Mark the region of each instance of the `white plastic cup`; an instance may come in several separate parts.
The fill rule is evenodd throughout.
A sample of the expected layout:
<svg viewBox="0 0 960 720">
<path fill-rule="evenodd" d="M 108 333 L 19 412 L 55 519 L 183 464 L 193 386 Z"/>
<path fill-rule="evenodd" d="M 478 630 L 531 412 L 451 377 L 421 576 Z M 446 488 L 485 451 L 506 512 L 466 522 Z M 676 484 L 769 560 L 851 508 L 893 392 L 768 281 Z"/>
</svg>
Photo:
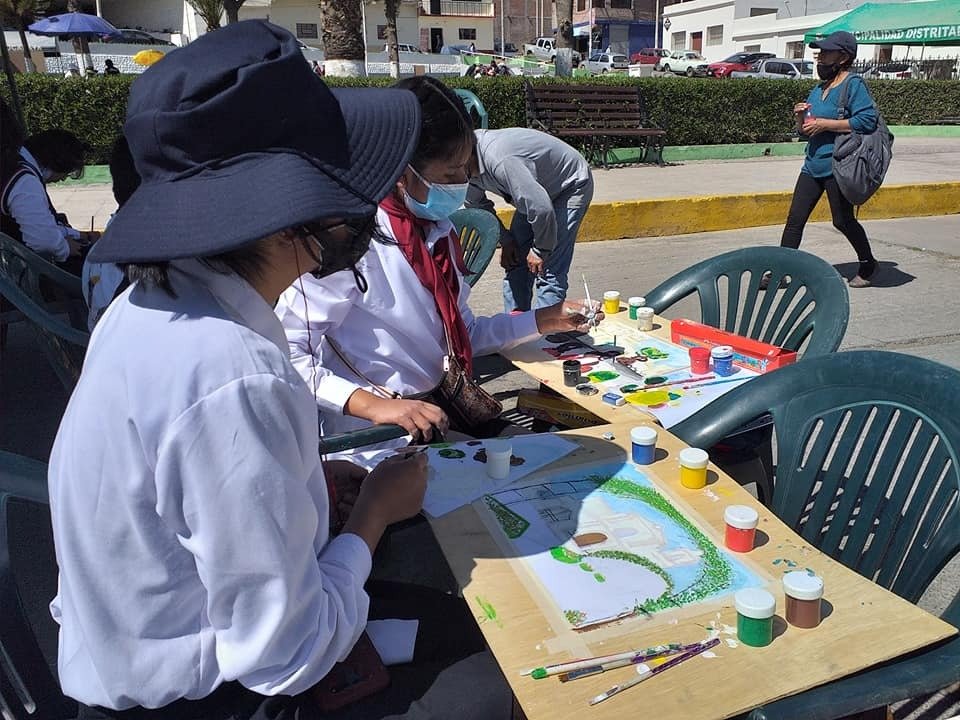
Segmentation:
<svg viewBox="0 0 960 720">
<path fill-rule="evenodd" d="M 507 439 L 493 439 L 485 441 L 485 447 L 487 459 L 486 466 L 486 471 L 489 477 L 496 480 L 505 480 L 509 477 L 510 469 L 510 462 L 512 455 L 512 442 Z"/>
<path fill-rule="evenodd" d="M 650 307 L 641 307 L 636 310 L 638 325 L 638 329 L 642 331 L 649 331 L 653 330 L 654 318 L 654 309 Z"/>
</svg>

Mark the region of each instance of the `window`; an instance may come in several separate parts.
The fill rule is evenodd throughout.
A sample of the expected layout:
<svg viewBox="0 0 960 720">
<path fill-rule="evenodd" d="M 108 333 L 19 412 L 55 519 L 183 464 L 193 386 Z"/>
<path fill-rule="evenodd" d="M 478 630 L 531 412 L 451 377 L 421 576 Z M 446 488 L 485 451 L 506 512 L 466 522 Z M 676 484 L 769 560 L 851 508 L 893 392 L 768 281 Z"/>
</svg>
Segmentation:
<svg viewBox="0 0 960 720">
<path fill-rule="evenodd" d="M 595 8 L 604 8 L 605 6 L 605 0 L 592 0 L 592 7 Z"/>
<path fill-rule="evenodd" d="M 686 31 L 676 32 L 671 34 L 671 50 L 676 51 L 685 49 L 686 43 Z"/>
<path fill-rule="evenodd" d="M 387 25 L 377 25 L 377 40 L 387 40 Z"/>
<path fill-rule="evenodd" d="M 750 45 L 744 47 L 744 52 L 753 53 L 761 51 L 761 45 Z"/>
<path fill-rule="evenodd" d="M 777 8 L 771 8 L 751 7 L 749 17 L 754 17 L 773 14 L 777 13 Z"/>
<path fill-rule="evenodd" d="M 477 36 L 477 32 L 475 28 L 459 28 L 459 40 L 468 40 L 475 41 Z"/>
<path fill-rule="evenodd" d="M 586 0 L 577 0 L 577 6 L 576 8 L 578 12 L 582 12 L 586 10 Z"/>
<path fill-rule="evenodd" d="M 719 25 L 715 26 L 707 26 L 707 33 L 706 44 L 709 46 L 721 45 L 723 42 L 723 25 Z"/>
<path fill-rule="evenodd" d="M 802 59 L 804 54 L 804 42 L 799 41 L 797 42 L 790 42 L 786 43 L 786 48 L 785 57 L 792 59 Z"/>
<path fill-rule="evenodd" d="M 296 37 L 306 39 L 318 39 L 318 27 L 317 23 L 296 23 Z"/>
<path fill-rule="evenodd" d="M 632 0 L 611 0 L 610 5 L 611 9 L 632 9 Z"/>
</svg>

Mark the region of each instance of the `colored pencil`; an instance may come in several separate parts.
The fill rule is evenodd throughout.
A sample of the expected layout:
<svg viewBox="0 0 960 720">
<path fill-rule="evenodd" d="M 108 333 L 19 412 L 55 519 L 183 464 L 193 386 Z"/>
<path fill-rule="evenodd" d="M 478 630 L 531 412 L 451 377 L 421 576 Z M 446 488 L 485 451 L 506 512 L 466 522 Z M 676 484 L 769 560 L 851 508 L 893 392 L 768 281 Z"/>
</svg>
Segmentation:
<svg viewBox="0 0 960 720">
<path fill-rule="evenodd" d="M 720 384 L 744 381 L 749 379 L 749 377 L 740 377 L 738 378 L 732 378 L 697 384 L 686 385 L 682 386 L 682 389 L 689 389 Z"/>
<path fill-rule="evenodd" d="M 559 678 L 561 682 L 566 682 L 634 664 L 685 653 L 701 647 L 702 643 L 695 643 L 687 645 L 671 645 L 659 650 L 654 649 L 646 654 L 639 654 L 630 658 L 606 662 L 560 674 Z"/>
<path fill-rule="evenodd" d="M 654 676 L 662 673 L 690 659 L 719 644 L 720 638 L 715 638 L 701 644 L 697 648 L 677 656 L 654 668 L 647 670 L 635 678 L 627 682 L 616 685 L 589 700 L 589 705 L 595 705 L 608 699 Z"/>
<path fill-rule="evenodd" d="M 683 652 L 687 646 L 679 643 L 672 643 L 651 648 L 632 650 L 614 654 L 589 658 L 583 658 L 531 669 L 521 673 L 525 675 L 530 675 L 537 679 L 541 679 L 550 676 L 596 666 L 601 664 L 642 657 L 649 659 L 665 651 Z"/>
</svg>

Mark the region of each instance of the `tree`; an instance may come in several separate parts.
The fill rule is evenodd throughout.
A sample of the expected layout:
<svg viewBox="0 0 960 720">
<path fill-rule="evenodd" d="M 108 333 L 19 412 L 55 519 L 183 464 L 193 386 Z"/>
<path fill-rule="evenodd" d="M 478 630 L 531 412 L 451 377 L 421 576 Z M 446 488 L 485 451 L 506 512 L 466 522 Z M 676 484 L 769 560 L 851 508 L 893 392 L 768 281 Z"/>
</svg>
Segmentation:
<svg viewBox="0 0 960 720">
<path fill-rule="evenodd" d="M 399 66 L 399 57 L 397 37 L 397 20 L 398 8 L 400 0 L 385 0 L 386 31 L 388 51 L 388 59 L 390 67 L 390 75 L 394 78 L 399 78 L 400 69 Z"/>
<path fill-rule="evenodd" d="M 221 20 L 225 10 L 224 0 L 186 0 L 205 24 L 207 31 L 212 31 L 221 27 Z"/>
<path fill-rule="evenodd" d="M 35 72 L 36 68 L 32 60 L 26 36 L 26 28 L 36 20 L 36 13 L 46 10 L 47 0 L 0 0 L 0 21 L 5 27 L 12 26 L 18 31 L 24 54 L 24 64 L 27 72 Z"/>
<path fill-rule="evenodd" d="M 555 67 L 557 76 L 570 77 L 572 72 L 573 25 L 572 21 L 573 5 L 572 0 L 556 0 L 557 22 L 558 29 L 555 43 L 556 53 Z"/>
<path fill-rule="evenodd" d="M 325 71 L 328 76 L 342 76 L 361 77 L 366 75 L 362 0 L 321 0 L 320 6 L 321 10 L 322 36 L 325 54 Z"/>
<path fill-rule="evenodd" d="M 240 7 L 244 4 L 245 0 L 223 0 L 222 4 L 226 14 L 228 23 L 238 22 L 239 18 L 238 12 Z"/>
</svg>

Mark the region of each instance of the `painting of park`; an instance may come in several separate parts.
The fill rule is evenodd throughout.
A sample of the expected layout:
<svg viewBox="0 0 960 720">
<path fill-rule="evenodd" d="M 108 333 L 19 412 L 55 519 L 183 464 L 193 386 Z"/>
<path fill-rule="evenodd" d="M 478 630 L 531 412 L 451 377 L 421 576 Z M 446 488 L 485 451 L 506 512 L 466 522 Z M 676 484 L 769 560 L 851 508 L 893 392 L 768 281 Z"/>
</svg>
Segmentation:
<svg viewBox="0 0 960 720">
<path fill-rule="evenodd" d="M 744 588 L 763 586 L 765 582 L 726 550 L 718 547 L 697 525 L 686 517 L 632 464 L 608 463 L 577 468 L 526 484 L 518 484 L 484 497 L 485 505 L 512 545 L 514 554 L 525 562 L 573 629 L 584 630 L 631 616 L 647 615 L 720 597 Z"/>
</svg>

